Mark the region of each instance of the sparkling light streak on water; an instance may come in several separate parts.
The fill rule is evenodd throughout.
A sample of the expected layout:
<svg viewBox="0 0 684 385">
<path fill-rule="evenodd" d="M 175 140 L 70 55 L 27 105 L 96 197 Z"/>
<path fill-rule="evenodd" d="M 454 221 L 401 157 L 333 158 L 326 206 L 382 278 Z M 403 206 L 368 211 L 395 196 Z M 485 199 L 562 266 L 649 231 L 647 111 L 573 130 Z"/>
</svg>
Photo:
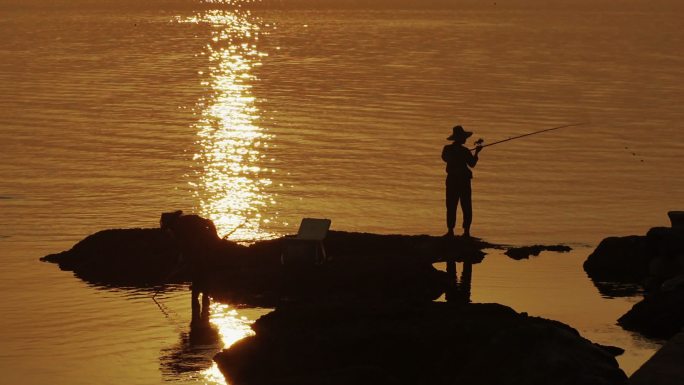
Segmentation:
<svg viewBox="0 0 684 385">
<path fill-rule="evenodd" d="M 241 339 L 255 334 L 250 327 L 253 322 L 246 317 L 242 316 L 228 305 L 217 303 L 211 304 L 211 311 L 210 322 L 216 326 L 221 337 L 224 349 L 229 347 Z M 223 375 L 220 371 L 215 361 L 210 368 L 200 372 L 206 384 L 210 384 L 223 385 L 227 384 Z"/>
<path fill-rule="evenodd" d="M 210 10 L 181 22 L 206 23 L 211 26 L 211 38 L 203 54 L 208 58 L 209 70 L 199 72 L 206 77 L 204 85 L 210 90 L 210 94 L 198 103 L 198 120 L 196 126 L 200 150 L 194 157 L 196 164 L 195 177 L 191 183 L 197 197 L 199 213 L 213 220 L 220 234 L 239 240 L 252 240 L 274 237 L 271 233 L 262 230 L 262 224 L 272 220 L 262 216 L 264 206 L 276 203 L 263 189 L 273 183 L 266 175 L 274 172 L 260 165 L 264 156 L 263 149 L 268 147 L 269 137 L 258 123 L 260 116 L 256 101 L 251 92 L 252 83 L 256 81 L 253 69 L 261 64 L 260 59 L 267 55 L 258 50 L 257 44 L 261 30 L 258 19 L 254 18 L 249 11 L 244 11 L 237 8 L 229 10 Z"/>
</svg>

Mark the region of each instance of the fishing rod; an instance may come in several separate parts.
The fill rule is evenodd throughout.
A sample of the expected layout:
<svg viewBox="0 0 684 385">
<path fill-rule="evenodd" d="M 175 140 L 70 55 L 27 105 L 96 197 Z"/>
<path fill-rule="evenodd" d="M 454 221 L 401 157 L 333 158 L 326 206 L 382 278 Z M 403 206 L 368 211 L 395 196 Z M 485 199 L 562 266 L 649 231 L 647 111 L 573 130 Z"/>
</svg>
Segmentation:
<svg viewBox="0 0 684 385">
<path fill-rule="evenodd" d="M 474 152 L 478 147 L 482 148 L 522 138 L 542 133 L 569 127 L 578 126 L 583 125 L 588 123 L 586 122 L 582 122 L 580 123 L 576 123 L 545 129 L 529 133 L 516 136 L 502 140 L 487 144 L 483 145 L 484 141 L 482 138 L 479 139 L 474 143 L 478 146 L 469 150 Z"/>
</svg>

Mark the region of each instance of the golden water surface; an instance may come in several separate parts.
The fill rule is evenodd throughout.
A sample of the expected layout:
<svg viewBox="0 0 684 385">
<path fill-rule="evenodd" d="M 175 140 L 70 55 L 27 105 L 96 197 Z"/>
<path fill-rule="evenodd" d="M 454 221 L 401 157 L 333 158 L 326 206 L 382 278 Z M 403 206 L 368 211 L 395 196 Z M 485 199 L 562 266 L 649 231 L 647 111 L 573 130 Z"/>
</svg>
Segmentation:
<svg viewBox="0 0 684 385">
<path fill-rule="evenodd" d="M 182 209 L 212 218 L 221 234 L 242 242 L 293 233 L 302 217 L 331 217 L 333 230 L 436 235 L 444 233 L 444 167 L 439 155 L 453 124 L 461 124 L 488 142 L 576 121 L 586 124 L 484 149 L 475 172 L 473 233 L 490 241 L 518 244 L 567 242 L 577 249 L 568 255 L 545 255 L 518 263 L 495 253 L 473 269 L 473 302 L 500 302 L 518 310 L 566 322 L 594 341 L 627 348 L 619 363 L 630 373 L 653 353 L 659 344 L 621 330 L 614 321 L 639 298 L 602 298 L 580 267 L 598 241 L 608 235 L 643 234 L 649 227 L 667 224 L 666 210 L 682 209 L 684 186 L 683 76 L 681 6 L 662 0 L 647 8 L 634 2 L 624 9 L 604 0 L 576 5 L 519 1 L 508 4 L 387 2 L 281 1 L 217 1 L 175 0 L 70 1 L 8 0 L 0 4 L 0 251 L 2 257 L 0 317 L 0 367 L 8 384 L 78 384 L 225 383 L 210 357 L 251 332 L 247 326 L 266 311 L 213 303 L 211 320 L 220 338 L 199 345 L 190 343 L 187 287 L 167 287 L 157 308 L 150 291 L 90 285 L 36 258 L 66 249 L 85 236 L 101 229 L 157 226 L 160 212 Z"/>
</svg>

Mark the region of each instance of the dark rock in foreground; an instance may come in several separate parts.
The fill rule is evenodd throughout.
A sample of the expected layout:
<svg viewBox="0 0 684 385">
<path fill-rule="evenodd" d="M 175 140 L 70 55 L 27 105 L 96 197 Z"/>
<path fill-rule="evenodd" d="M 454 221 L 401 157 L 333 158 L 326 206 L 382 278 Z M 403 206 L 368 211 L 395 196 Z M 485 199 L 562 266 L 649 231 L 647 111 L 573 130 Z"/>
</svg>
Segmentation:
<svg viewBox="0 0 684 385">
<path fill-rule="evenodd" d="M 664 345 L 659 351 L 630 377 L 629 382 L 630 385 L 665 385 L 684 384 L 684 365 L 682 365 L 682 359 L 684 356 L 684 332 L 678 334 Z"/>
<path fill-rule="evenodd" d="M 257 335 L 240 341 L 214 358 L 231 384 L 311 385 L 328 384 L 432 384 L 480 384 L 599 385 L 626 384 L 626 377 L 609 351 L 581 337 L 577 331 L 561 323 L 520 314 L 505 306 L 494 304 L 458 305 L 438 302 L 414 304 L 362 304 L 357 302 L 349 304 L 318 303 L 283 306 L 261 318 L 252 326 Z"/>
</svg>

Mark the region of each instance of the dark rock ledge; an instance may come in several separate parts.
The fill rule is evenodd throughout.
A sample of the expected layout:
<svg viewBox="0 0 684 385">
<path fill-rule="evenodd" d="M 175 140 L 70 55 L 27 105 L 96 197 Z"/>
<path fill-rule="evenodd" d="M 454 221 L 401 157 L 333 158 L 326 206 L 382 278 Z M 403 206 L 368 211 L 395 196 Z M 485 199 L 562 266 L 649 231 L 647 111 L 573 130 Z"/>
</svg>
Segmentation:
<svg viewBox="0 0 684 385">
<path fill-rule="evenodd" d="M 58 263 L 61 269 L 74 272 L 77 277 L 94 284 L 114 286 L 147 287 L 168 283 L 186 282 L 190 280 L 190 268 L 181 261 L 181 251 L 206 255 L 210 291 L 213 297 L 236 304 L 273 307 L 284 301 L 319 297 L 366 298 L 418 298 L 424 300 L 434 300 L 443 293 L 448 282 L 447 274 L 434 268 L 432 263 L 448 260 L 481 262 L 488 248 L 511 249 L 475 238 L 396 235 L 385 235 L 331 231 L 325 241 L 326 251 L 333 261 L 317 266 L 310 260 L 283 266 L 280 259 L 287 237 L 242 245 L 218 237 L 211 221 L 192 215 L 182 215 L 182 225 L 172 232 L 160 229 L 117 229 L 100 231 L 85 238 L 67 251 L 42 257 L 43 261 Z M 535 249 L 550 247 L 535 245 Z"/>
<path fill-rule="evenodd" d="M 303 259 L 287 265 L 281 265 L 281 255 L 286 238 L 261 241 L 247 246 L 198 232 L 189 234 L 187 238 L 203 240 L 195 246 L 207 255 L 209 287 L 212 297 L 236 304 L 273 307 L 284 301 L 319 297 L 368 298 L 417 298 L 425 300 L 436 299 L 443 293 L 447 283 L 447 274 L 432 267 L 434 262 L 450 259 L 462 260 L 467 257 L 476 264 L 485 257 L 483 249 L 497 246 L 478 239 L 448 238 L 427 236 L 385 235 L 331 231 L 325 241 L 326 250 L 333 261 L 317 266 L 311 260 Z M 180 262 L 180 247 L 171 235 L 159 229 L 118 229 L 101 231 L 85 238 L 67 251 L 42 257 L 43 261 L 58 263 L 61 269 L 74 272 L 76 276 L 90 283 L 111 286 L 141 287 L 190 281 L 190 268 Z"/>
</svg>

